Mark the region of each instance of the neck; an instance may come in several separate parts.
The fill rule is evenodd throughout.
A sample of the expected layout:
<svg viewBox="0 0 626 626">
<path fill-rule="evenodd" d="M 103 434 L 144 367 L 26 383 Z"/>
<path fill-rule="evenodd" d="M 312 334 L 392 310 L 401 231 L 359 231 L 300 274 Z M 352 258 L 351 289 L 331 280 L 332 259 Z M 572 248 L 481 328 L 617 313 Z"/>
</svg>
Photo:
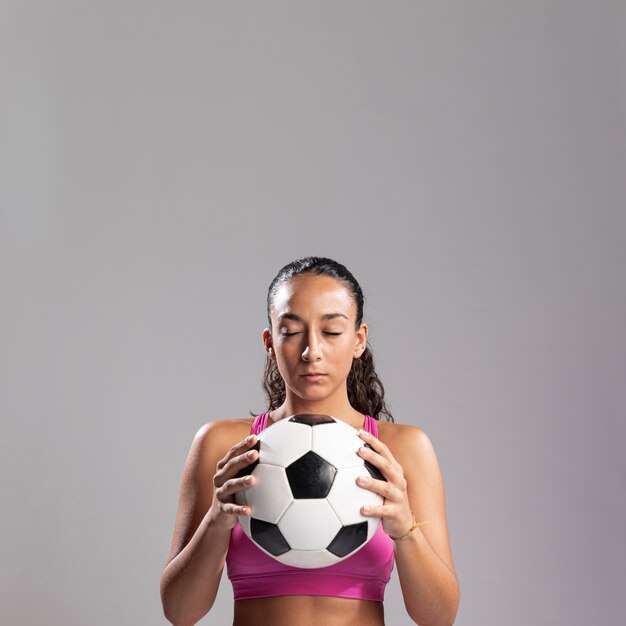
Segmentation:
<svg viewBox="0 0 626 626">
<path fill-rule="evenodd" d="M 314 401 L 307 401 L 301 398 L 287 398 L 281 406 L 270 412 L 269 418 L 273 421 L 275 421 L 298 414 L 312 414 L 329 415 L 348 423 L 357 429 L 362 427 L 364 422 L 363 414 L 355 410 L 350 404 L 346 396 L 344 401 L 332 401 L 328 398 Z"/>
</svg>

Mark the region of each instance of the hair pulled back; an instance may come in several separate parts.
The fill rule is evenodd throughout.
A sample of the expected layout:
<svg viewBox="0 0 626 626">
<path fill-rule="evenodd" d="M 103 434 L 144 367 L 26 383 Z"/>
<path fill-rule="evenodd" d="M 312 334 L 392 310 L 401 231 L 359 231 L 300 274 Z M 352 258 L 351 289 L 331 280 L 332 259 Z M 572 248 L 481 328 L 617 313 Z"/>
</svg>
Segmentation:
<svg viewBox="0 0 626 626">
<path fill-rule="evenodd" d="M 270 330 L 272 329 L 271 312 L 272 303 L 279 288 L 296 276 L 301 274 L 324 275 L 335 279 L 343 283 L 355 301 L 356 311 L 355 330 L 359 329 L 363 319 L 364 297 L 360 286 L 350 271 L 343 265 L 329 258 L 309 256 L 294 261 L 284 266 L 272 281 L 269 287 L 267 297 L 267 317 Z M 394 420 L 384 400 L 384 387 L 375 370 L 373 355 L 370 347 L 367 345 L 360 358 L 354 358 L 347 380 L 348 400 L 353 408 L 378 420 L 394 422 Z M 268 411 L 274 410 L 283 404 L 286 398 L 285 383 L 274 360 L 266 354 L 266 359 L 262 382 L 267 399 Z"/>
</svg>

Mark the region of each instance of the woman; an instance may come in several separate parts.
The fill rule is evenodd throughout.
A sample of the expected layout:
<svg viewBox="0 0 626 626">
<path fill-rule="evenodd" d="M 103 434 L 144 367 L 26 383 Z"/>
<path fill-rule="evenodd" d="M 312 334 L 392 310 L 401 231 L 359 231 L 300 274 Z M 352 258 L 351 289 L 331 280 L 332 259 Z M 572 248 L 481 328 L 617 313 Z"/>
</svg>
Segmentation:
<svg viewBox="0 0 626 626">
<path fill-rule="evenodd" d="M 306 257 L 284 266 L 269 286 L 267 300 L 268 327 L 263 332 L 266 360 L 264 383 L 269 405 L 268 411 L 253 418 L 212 421 L 198 430 L 185 463 L 173 537 L 168 561 L 161 578 L 161 595 L 165 617 L 176 626 L 193 626 L 212 608 L 225 562 L 234 590 L 234 626 L 311 626 L 322 623 L 326 626 L 383 626 L 383 591 L 395 563 L 408 615 L 419 626 L 453 625 L 461 596 L 449 546 L 442 478 L 433 446 L 425 432 L 416 427 L 394 423 L 384 401 L 384 389 L 374 369 L 373 358 L 367 345 L 368 327 L 363 320 L 363 294 L 352 274 L 342 265 L 328 258 Z M 310 570 L 285 566 L 265 554 L 244 535 L 237 516 L 250 516 L 250 508 L 235 504 L 234 493 L 254 483 L 254 476 L 234 476 L 257 458 L 256 435 L 265 426 L 300 412 L 335 416 L 358 429 L 365 445 L 358 454 L 378 468 L 386 480 L 371 479 L 358 485 L 384 496 L 384 504 L 361 513 L 381 519 L 377 534 L 361 550 L 334 566 Z"/>
</svg>

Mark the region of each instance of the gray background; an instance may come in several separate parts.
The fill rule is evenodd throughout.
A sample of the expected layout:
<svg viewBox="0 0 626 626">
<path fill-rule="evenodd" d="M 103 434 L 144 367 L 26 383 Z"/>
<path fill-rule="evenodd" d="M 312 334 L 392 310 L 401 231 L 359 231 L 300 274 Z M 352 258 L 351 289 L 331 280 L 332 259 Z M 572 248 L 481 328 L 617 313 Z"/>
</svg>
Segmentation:
<svg viewBox="0 0 626 626">
<path fill-rule="evenodd" d="M 451 545 L 461 587 L 460 626 L 611 625 L 626 623 L 624 411 L 626 404 L 626 183 L 626 14 L 623 2 L 170 2 L 12 2 L 0 4 L 0 134 L 1 422 L 0 439 L 1 503 L 0 622 L 21 625 L 163 625 L 158 588 L 171 537 L 183 463 L 194 434 L 204 422 L 265 409 L 260 384 L 266 288 L 280 266 L 306 254 L 329 255 L 346 264 L 362 283 L 375 358 L 395 419 L 422 427 L 431 436 L 444 474 Z M 202 624 L 228 624 L 232 614 L 232 590 L 224 573 L 217 603 Z M 395 572 L 384 603 L 389 625 L 409 625 Z"/>
</svg>

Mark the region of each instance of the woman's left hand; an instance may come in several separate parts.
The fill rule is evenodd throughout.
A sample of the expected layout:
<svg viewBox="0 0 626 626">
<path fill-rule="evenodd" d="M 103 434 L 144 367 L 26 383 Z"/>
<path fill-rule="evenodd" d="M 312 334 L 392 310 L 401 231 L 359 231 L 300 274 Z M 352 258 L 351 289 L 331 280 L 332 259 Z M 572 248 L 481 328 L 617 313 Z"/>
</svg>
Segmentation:
<svg viewBox="0 0 626 626">
<path fill-rule="evenodd" d="M 361 458 L 376 467 L 387 480 L 381 480 L 371 477 L 361 477 L 357 478 L 357 484 L 378 494 L 384 498 L 383 504 L 379 506 L 365 506 L 361 508 L 362 515 L 380 517 L 384 531 L 392 537 L 402 537 L 413 524 L 413 516 L 409 502 L 407 490 L 407 482 L 404 475 L 402 466 L 395 459 L 386 445 L 377 438 L 365 431 L 359 431 L 359 437 L 372 448 L 363 447 L 359 449 L 358 453 Z"/>
</svg>

